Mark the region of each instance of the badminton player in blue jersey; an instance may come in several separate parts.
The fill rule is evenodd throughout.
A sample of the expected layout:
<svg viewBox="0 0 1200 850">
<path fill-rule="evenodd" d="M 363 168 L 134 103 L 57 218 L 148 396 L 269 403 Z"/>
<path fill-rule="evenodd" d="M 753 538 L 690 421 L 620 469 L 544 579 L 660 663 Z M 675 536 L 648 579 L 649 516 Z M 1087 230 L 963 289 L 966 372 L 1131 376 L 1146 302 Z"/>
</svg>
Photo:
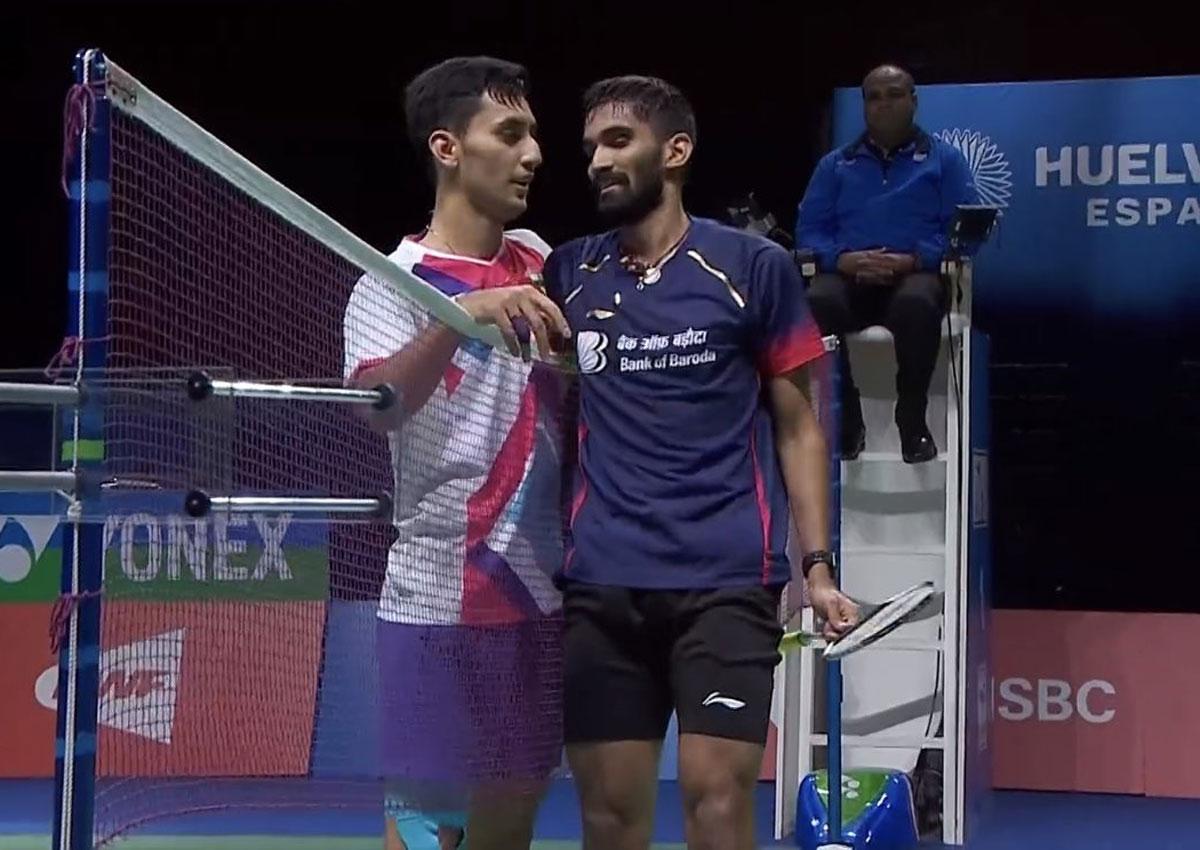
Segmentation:
<svg viewBox="0 0 1200 850">
<path fill-rule="evenodd" d="M 598 82 L 585 94 L 585 149 L 599 210 L 615 229 L 568 243 L 552 252 L 545 268 L 547 292 L 561 305 L 573 332 L 581 381 L 577 470 L 567 550 L 558 580 L 565 593 L 565 739 L 582 804 L 585 848 L 643 850 L 650 843 L 660 747 L 673 709 L 679 718 L 679 766 L 689 848 L 749 849 L 754 846 L 753 791 L 763 754 L 781 629 L 778 610 L 782 587 L 796 575 L 806 579 L 809 598 L 831 634 L 849 629 L 857 617 L 856 605 L 836 589 L 829 543 L 829 476 L 826 443 L 809 401 L 805 366 L 823 354 L 820 335 L 806 305 L 801 279 L 788 252 L 764 239 L 685 213 L 681 193 L 696 139 L 694 112 L 676 87 L 655 78 L 625 77 Z M 789 522 L 794 520 L 804 552 L 802 563 L 791 565 L 785 551 Z"/>
</svg>

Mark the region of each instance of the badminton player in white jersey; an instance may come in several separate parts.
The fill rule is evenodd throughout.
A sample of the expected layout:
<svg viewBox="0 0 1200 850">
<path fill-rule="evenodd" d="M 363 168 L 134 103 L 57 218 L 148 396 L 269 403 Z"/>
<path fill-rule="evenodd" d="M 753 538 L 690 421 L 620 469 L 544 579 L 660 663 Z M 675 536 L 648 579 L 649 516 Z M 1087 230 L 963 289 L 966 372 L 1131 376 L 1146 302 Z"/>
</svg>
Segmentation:
<svg viewBox="0 0 1200 850">
<path fill-rule="evenodd" d="M 373 425 L 387 432 L 394 468 L 396 541 L 390 550 L 377 624 L 382 721 L 380 755 L 389 790 L 385 803 L 386 850 L 432 850 L 469 844 L 472 850 L 528 848 L 540 794 L 561 757 L 561 610 L 552 578 L 562 556 L 559 384 L 549 372 L 518 356 L 517 328 L 525 324 L 546 352 L 552 336 L 570 336 L 562 313 L 538 288 L 548 246 L 534 233 L 504 227 L 525 211 L 531 182 L 541 161 L 524 68 L 498 59 L 454 58 L 422 72 L 407 87 L 405 105 L 409 137 L 435 177 L 436 197 L 431 222 L 421 233 L 403 239 L 391 259 L 450 297 L 480 323 L 497 325 L 511 347 L 509 353 L 463 338 L 382 282 L 365 275 L 355 286 L 344 316 L 345 372 L 355 386 L 391 385 L 400 399 L 396 411 L 376 415 Z"/>
</svg>

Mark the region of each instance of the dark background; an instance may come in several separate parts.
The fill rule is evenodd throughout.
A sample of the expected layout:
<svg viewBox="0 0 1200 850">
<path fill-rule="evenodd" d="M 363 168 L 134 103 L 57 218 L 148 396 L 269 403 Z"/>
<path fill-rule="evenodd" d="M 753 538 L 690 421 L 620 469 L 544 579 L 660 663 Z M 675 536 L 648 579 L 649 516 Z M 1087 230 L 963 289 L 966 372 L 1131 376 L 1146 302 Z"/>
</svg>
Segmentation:
<svg viewBox="0 0 1200 850">
<path fill-rule="evenodd" d="M 905 64 L 921 83 L 1008 81 L 1200 73 L 1194 31 L 1161 3 L 1109 13 L 984 0 L 953 5 L 841 3 L 830 9 L 797 3 L 692 4 L 532 2 L 442 4 L 247 4 L 185 3 L 10 6 L 0 13 L 3 100 L 0 145 L 6 170 L 0 296 L 0 368 L 43 366 L 60 346 L 65 316 L 66 204 L 59 189 L 63 105 L 76 49 L 96 45 L 189 116 L 383 251 L 423 225 L 432 198 L 403 139 L 400 97 L 405 81 L 425 66 L 453 54 L 489 53 L 520 61 L 531 69 L 545 159 L 525 222 L 554 243 L 592 227 L 579 144 L 579 95 L 588 82 L 614 73 L 654 73 L 675 81 L 691 96 L 698 113 L 701 140 L 688 203 L 697 214 L 723 216 L 726 205 L 751 189 L 788 229 L 815 159 L 826 149 L 831 88 L 856 84 L 868 68 L 885 60 Z M 1006 607 L 1200 611 L 1200 531 L 1193 516 L 1200 447 L 1200 317 L 1182 316 L 1152 326 L 1121 318 L 1082 330 L 1066 316 L 1024 310 L 976 318 L 993 336 L 993 495 L 997 604 Z M 0 441 L 0 467 L 26 462 L 29 443 L 10 425 Z"/>
</svg>

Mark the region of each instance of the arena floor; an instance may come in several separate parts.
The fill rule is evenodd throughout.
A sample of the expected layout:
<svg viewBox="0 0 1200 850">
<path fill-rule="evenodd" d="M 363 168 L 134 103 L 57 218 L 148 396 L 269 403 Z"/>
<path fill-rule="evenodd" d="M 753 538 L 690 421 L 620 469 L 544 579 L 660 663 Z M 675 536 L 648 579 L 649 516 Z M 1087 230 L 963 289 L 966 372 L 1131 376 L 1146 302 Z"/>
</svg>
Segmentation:
<svg viewBox="0 0 1200 850">
<path fill-rule="evenodd" d="M 1127 850 L 1149 846 L 1159 850 L 1194 850 L 1200 843 L 1200 800 L 1163 799 L 1115 795 L 1020 792 L 997 792 L 981 833 L 968 842 L 968 850 Z M 377 850 L 381 843 L 374 831 L 377 818 L 366 812 L 334 812 L 322 813 L 239 812 L 210 815 L 175 824 L 159 824 L 153 830 L 119 840 L 110 846 L 130 850 Z M 0 780 L 0 850 L 48 850 L 48 825 L 54 792 L 50 782 Z M 565 781 L 552 789 L 539 817 L 535 850 L 575 850 L 578 846 L 578 813 L 573 791 Z M 675 783 L 663 783 L 653 850 L 682 850 L 682 826 Z M 763 783 L 759 797 L 759 827 L 763 847 L 794 846 L 770 841 L 771 786 Z"/>
</svg>

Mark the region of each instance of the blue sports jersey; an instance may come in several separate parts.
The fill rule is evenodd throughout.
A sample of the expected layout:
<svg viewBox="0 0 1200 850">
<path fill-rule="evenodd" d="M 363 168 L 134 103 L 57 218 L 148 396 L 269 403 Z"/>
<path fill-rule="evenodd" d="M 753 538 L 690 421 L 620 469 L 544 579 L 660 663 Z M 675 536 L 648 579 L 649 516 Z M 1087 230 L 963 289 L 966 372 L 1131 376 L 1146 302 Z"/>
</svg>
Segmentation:
<svg viewBox="0 0 1200 850">
<path fill-rule="evenodd" d="M 553 251 L 544 270 L 548 294 L 563 308 L 573 332 L 581 381 L 578 433 L 579 458 L 570 517 L 570 541 L 559 579 L 633 588 L 701 589 L 782 583 L 791 577 L 785 547 L 790 519 L 763 379 L 790 372 L 824 353 L 820 335 L 808 309 L 801 278 L 789 253 L 770 241 L 708 220 L 693 218 L 689 232 L 653 281 L 640 279 L 621 265 L 616 231 L 573 241 Z"/>
</svg>

